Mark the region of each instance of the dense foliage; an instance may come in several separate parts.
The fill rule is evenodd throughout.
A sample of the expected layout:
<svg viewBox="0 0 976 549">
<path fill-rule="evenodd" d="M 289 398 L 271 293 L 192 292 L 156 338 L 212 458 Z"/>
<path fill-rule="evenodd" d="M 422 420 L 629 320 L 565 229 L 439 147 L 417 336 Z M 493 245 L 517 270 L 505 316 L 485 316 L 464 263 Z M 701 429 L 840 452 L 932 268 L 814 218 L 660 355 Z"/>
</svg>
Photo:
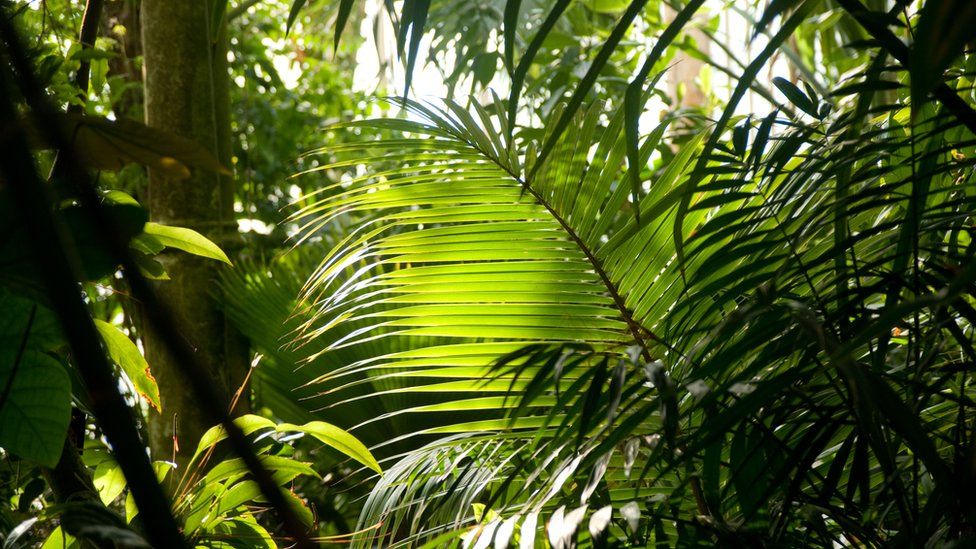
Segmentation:
<svg viewBox="0 0 976 549">
<path fill-rule="evenodd" d="M 2 17 L 0 206 L 0 456 L 0 530 L 7 546 L 163 545 L 169 520 L 176 535 L 204 548 L 345 545 L 364 547 L 966 546 L 974 541 L 976 470 L 973 381 L 976 279 L 973 170 L 976 141 L 976 6 L 966 0 L 776 0 L 769 2 L 579 0 L 207 2 L 209 27 L 227 38 L 233 165 L 226 166 L 205 145 L 140 124 L 139 42 L 131 34 L 139 1 L 108 2 L 96 43 L 78 46 L 82 7 L 72 0 L 1 3 Z M 225 398 L 249 403 L 250 414 L 204 391 L 191 370 L 187 387 L 216 424 L 191 447 L 145 461 L 145 424 L 174 418 L 142 352 L 146 338 L 168 326 L 144 280 L 164 285 L 172 250 L 227 264 L 209 284 L 222 313 L 249 340 L 253 361 L 248 386 Z M 216 243 L 196 230 L 149 221 L 146 173 L 229 172 L 236 172 L 235 210 L 244 239 Z M 362 93 L 357 67 L 368 52 L 382 71 Z M 436 76 L 446 97 L 411 97 Z M 193 352 L 163 338 L 192 368 Z"/>
</svg>

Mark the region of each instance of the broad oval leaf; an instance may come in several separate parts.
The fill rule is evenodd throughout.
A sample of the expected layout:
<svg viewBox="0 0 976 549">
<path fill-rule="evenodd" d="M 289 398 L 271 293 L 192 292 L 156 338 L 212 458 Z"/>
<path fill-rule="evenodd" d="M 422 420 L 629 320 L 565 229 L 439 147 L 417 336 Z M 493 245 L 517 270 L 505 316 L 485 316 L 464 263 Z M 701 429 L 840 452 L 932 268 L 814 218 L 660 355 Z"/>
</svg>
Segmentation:
<svg viewBox="0 0 976 549">
<path fill-rule="evenodd" d="M 147 401 L 157 412 L 162 412 L 159 389 L 155 379 L 152 374 L 148 363 L 134 342 L 125 334 L 113 325 L 95 318 L 96 328 L 101 336 L 110 357 L 122 370 L 129 379 L 141 397 Z"/>
<path fill-rule="evenodd" d="M 70 417 L 71 403 L 71 384 L 64 368 L 58 361 L 37 350 L 27 349 L 19 356 L 16 347 L 0 350 L 0 423 L 0 447 L 20 457 L 53 468 L 59 460 Z"/>
<path fill-rule="evenodd" d="M 144 233 L 153 237 L 167 247 L 175 248 L 196 255 L 221 261 L 229 265 L 233 264 L 220 247 L 199 233 L 188 228 L 169 226 L 151 222 L 145 224 Z"/>
<path fill-rule="evenodd" d="M 804 112 L 814 117 L 819 117 L 819 113 L 813 100 L 809 97 L 795 85 L 787 79 L 780 77 L 775 77 L 772 81 L 777 88 L 781 91 L 792 104 Z"/>
</svg>

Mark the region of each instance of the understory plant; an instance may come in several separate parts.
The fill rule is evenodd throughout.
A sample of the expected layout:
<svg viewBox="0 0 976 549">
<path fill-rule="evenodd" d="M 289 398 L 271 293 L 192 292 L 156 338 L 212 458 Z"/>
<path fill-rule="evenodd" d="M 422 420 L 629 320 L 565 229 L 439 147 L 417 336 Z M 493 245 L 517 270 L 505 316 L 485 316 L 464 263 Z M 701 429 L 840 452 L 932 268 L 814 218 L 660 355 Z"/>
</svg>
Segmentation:
<svg viewBox="0 0 976 549">
<path fill-rule="evenodd" d="M 648 128 L 638 126 L 639 102 L 657 83 L 644 70 L 627 96 L 591 102 L 587 79 L 537 127 L 522 129 L 499 97 L 471 104 L 406 102 L 406 117 L 341 124 L 351 138 L 312 152 L 329 158 L 299 178 L 349 169 L 349 175 L 302 199 L 294 216 L 303 241 L 312 241 L 339 219 L 359 219 L 312 271 L 297 303 L 296 347 L 315 346 L 302 360 L 317 367 L 320 407 L 373 403 L 386 413 L 356 429 L 405 418 L 415 426 L 396 434 L 416 449 L 390 454 L 388 470 L 364 502 L 356 546 L 532 546 L 623 545 L 942 546 L 970 537 L 972 529 L 972 384 L 973 192 L 972 55 L 932 61 L 950 68 L 945 81 L 911 66 L 887 22 L 930 29 L 938 7 L 882 17 L 841 1 L 841 15 L 864 28 L 875 41 L 848 47 L 862 60 L 827 97 L 799 80 L 769 82 L 787 101 L 769 113 L 739 114 L 739 103 L 769 58 L 816 9 L 816 2 L 797 2 L 788 9 L 776 2 L 762 17 L 764 26 L 779 21 L 768 46 L 743 70 L 728 101 L 706 131 L 688 137 L 677 115 Z M 381 128 L 394 136 L 370 138 Z"/>
</svg>

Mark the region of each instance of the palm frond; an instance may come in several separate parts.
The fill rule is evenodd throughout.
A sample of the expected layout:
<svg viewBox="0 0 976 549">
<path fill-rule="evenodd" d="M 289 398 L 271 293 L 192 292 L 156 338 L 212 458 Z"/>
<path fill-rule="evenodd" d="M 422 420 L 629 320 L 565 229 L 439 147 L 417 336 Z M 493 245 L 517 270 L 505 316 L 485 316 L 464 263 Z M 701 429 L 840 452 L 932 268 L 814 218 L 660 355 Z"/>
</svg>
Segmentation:
<svg viewBox="0 0 976 549">
<path fill-rule="evenodd" d="M 410 109 L 430 122 L 398 121 L 399 128 L 427 138 L 355 143 L 328 152 L 389 157 L 395 165 L 322 191 L 321 198 L 302 209 L 294 218 L 313 231 L 335 212 L 369 214 L 371 220 L 336 246 L 313 273 L 301 299 L 313 313 L 303 327 L 303 338 L 313 342 L 340 325 L 362 325 L 344 336 L 329 339 L 326 353 L 384 340 L 424 337 L 443 342 L 414 351 L 379 356 L 326 373 L 319 381 L 333 380 L 367 371 L 400 379 L 415 391 L 430 390 L 428 378 L 481 380 L 493 360 L 526 344 L 583 342 L 619 352 L 637 339 L 650 354 L 654 318 L 664 318 L 643 274 L 663 271 L 672 255 L 654 247 L 652 236 L 667 238 L 659 225 L 638 226 L 622 209 L 630 189 L 617 183 L 624 164 L 621 111 L 601 127 L 601 109 L 594 107 L 578 119 L 580 128 L 563 138 L 532 181 L 523 180 L 521 163 L 495 133 L 484 129 L 458 106 L 447 106 L 458 120 L 413 102 Z M 696 150 L 692 144 L 673 160 L 644 199 L 648 219 L 668 217 L 667 205 L 676 199 L 678 183 Z M 455 384 L 481 393 L 508 389 L 508 381 L 496 380 L 480 384 Z M 666 124 L 654 132 L 641 148 L 645 160 L 659 143 Z M 344 160 L 321 169 L 350 165 L 354 160 Z M 481 111 L 482 124 L 491 124 L 491 114 Z"/>
<path fill-rule="evenodd" d="M 379 446 L 405 443 L 417 449 L 402 455 L 367 501 L 359 527 L 381 525 L 357 541 L 362 545 L 455 542 L 484 547 L 534 535 L 541 522 L 553 546 L 571 546 L 579 536 L 678 545 L 694 543 L 767 544 L 910 543 L 959 536 L 972 508 L 952 479 L 965 459 L 958 451 L 974 402 L 965 362 L 973 360 L 971 296 L 976 273 L 970 229 L 974 204 L 970 150 L 976 141 L 954 116 L 931 106 L 905 105 L 905 73 L 880 52 L 830 98 L 779 83 L 798 110 L 771 113 L 758 121 L 736 115 L 736 105 L 771 56 L 817 6 L 799 1 L 758 58 L 748 66 L 716 127 L 668 149 L 669 118 L 643 137 L 634 163 L 633 124 L 622 105 L 608 112 L 598 103 L 573 115 L 570 131 L 539 135 L 537 142 L 510 142 L 509 119 L 497 99 L 491 108 L 407 104 L 411 119 L 370 121 L 341 126 L 352 135 L 379 127 L 401 137 L 357 140 L 311 153 L 334 159 L 300 177 L 347 169 L 353 174 L 309 197 L 293 218 L 310 240 L 339 215 L 366 219 L 317 264 L 300 294 L 299 341 L 318 346 L 309 361 L 344 355 L 311 381 L 325 407 L 383 402 L 383 413 L 359 426 L 394 420 L 410 426 Z M 636 194 L 626 167 L 641 167 Z"/>
</svg>

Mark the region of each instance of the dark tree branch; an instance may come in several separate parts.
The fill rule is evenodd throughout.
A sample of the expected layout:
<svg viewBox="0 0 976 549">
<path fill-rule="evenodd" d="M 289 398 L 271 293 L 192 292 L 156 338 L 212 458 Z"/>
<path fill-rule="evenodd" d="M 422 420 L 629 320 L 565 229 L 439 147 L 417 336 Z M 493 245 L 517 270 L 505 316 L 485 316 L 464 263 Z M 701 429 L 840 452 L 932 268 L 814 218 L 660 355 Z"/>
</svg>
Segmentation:
<svg viewBox="0 0 976 549">
<path fill-rule="evenodd" d="M 86 6 L 82 22 L 79 38 L 82 52 L 93 48 L 95 44 L 103 6 L 103 0 L 88 0 Z M 87 100 L 87 96 L 90 78 L 90 60 L 83 56 L 75 77 L 75 82 L 79 90 L 79 94 L 82 99 L 81 104 L 72 104 L 68 106 L 68 112 L 82 112 L 84 104 Z"/>
<path fill-rule="evenodd" d="M 57 464 L 54 468 L 41 468 L 42 475 L 54 494 L 55 501 L 61 504 L 80 502 L 89 502 L 95 505 L 103 506 L 97 491 L 76 447 L 68 436 L 64 442 L 61 455 Z M 115 549 L 115 544 L 106 539 L 84 539 L 82 547 L 95 547 L 99 549 Z"/>
<path fill-rule="evenodd" d="M 72 420 L 57 464 L 52 468 L 41 467 L 41 472 L 54 494 L 55 500 L 61 504 L 79 501 L 88 501 L 101 505 L 100 499 L 89 472 L 81 458 L 80 452 L 83 447 L 85 432 L 85 414 L 76 408 L 72 412 Z M 97 36 L 103 5 L 103 0 L 88 0 L 85 10 L 79 35 L 79 42 L 83 51 L 93 49 Z M 75 75 L 75 83 L 78 88 L 79 102 L 70 104 L 67 109 L 69 113 L 82 113 L 87 99 L 91 68 L 90 59 L 83 58 Z M 113 545 L 106 540 L 87 540 L 92 546 L 109 548 Z M 58 155 L 51 173 L 61 169 Z M 36 306 L 30 315 L 32 320 L 36 310 Z"/>
<path fill-rule="evenodd" d="M 145 529 L 148 539 L 157 547 L 186 547 L 170 511 L 169 504 L 158 483 L 146 452 L 135 426 L 135 421 L 119 390 L 113 369 L 100 346 L 98 333 L 82 299 L 73 267 L 65 251 L 63 228 L 57 225 L 48 195 L 49 190 L 38 174 L 22 128 L 16 122 L 18 116 L 10 97 L 4 96 L 0 101 L 0 120 L 6 121 L 0 131 L 0 170 L 16 202 L 20 220 L 32 240 L 35 261 L 75 357 L 75 364 L 85 383 L 91 398 L 93 413 L 112 445 L 139 508 L 145 515 Z M 17 77 L 18 81 L 31 80 L 33 76 L 22 73 L 26 61 L 10 20 L 0 16 L 0 32 L 11 60 L 21 68 Z M 56 113 L 48 112 L 42 125 L 51 131 L 58 127 Z M 12 76 L 6 67 L 0 67 L 0 80 L 7 80 Z M 63 136 L 57 144 L 64 145 Z"/>
<path fill-rule="evenodd" d="M 66 438 L 62 450 L 61 456 L 56 466 L 50 469 L 46 468 L 41 469 L 43 475 L 54 494 L 55 500 L 59 503 L 67 503 L 81 501 L 100 502 L 97 491 L 76 448 L 70 439 Z"/>
</svg>

